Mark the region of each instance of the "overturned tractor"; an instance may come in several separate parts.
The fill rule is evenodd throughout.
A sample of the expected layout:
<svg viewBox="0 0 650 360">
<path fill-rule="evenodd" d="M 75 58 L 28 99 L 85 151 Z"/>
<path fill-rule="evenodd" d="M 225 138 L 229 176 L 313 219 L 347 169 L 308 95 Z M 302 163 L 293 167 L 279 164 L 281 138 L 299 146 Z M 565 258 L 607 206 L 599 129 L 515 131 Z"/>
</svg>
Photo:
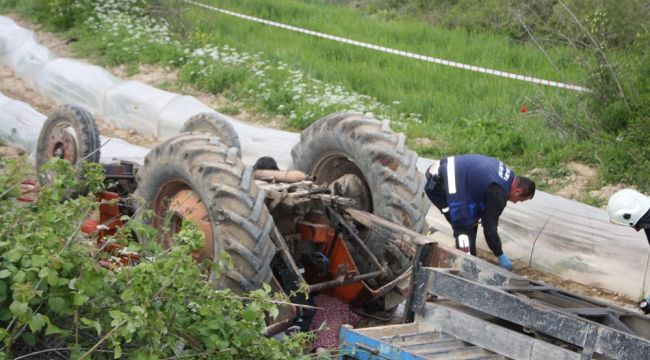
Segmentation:
<svg viewBox="0 0 650 360">
<path fill-rule="evenodd" d="M 219 261 L 222 250 L 230 255 L 234 266 L 210 278 L 214 286 L 242 292 L 255 289 L 266 283 L 288 293 L 301 287 L 313 294 L 325 292 L 357 307 L 378 310 L 393 308 L 407 296 L 410 270 L 422 239 L 419 234 L 427 229 L 425 218 L 429 205 L 421 190 L 425 179 L 416 169 L 417 155 L 405 147 L 405 135 L 392 133 L 388 121 L 381 122 L 356 113 L 337 113 L 319 120 L 303 131 L 300 141 L 292 148 L 293 170 L 257 169 L 241 162 L 238 135 L 227 121 L 216 113 L 196 115 L 187 121 L 182 133 L 164 141 L 149 152 L 142 165 L 121 161 L 104 165 L 106 180 L 115 185 L 99 196 L 104 199 L 121 199 L 119 205 L 103 205 L 99 220 L 109 228 L 98 233 L 100 240 L 121 225 L 120 215 L 133 216 L 138 205 L 153 210 L 152 226 L 162 228 L 165 217 L 172 230 L 179 229 L 183 220 L 193 220 L 205 235 L 205 245 L 195 257 Z M 37 159 L 40 165 L 55 155 L 75 163 L 83 160 L 99 162 L 99 134 L 94 120 L 88 112 L 76 106 L 65 105 L 59 108 L 47 119 L 39 140 Z M 293 322 L 293 315 L 289 314 L 268 329 L 272 333 L 281 330 Z M 126 203 L 130 194 L 143 202 L 136 206 Z M 169 236 L 161 245 L 168 247 L 175 245 Z M 125 264 L 140 258 L 130 254 Z"/>
</svg>

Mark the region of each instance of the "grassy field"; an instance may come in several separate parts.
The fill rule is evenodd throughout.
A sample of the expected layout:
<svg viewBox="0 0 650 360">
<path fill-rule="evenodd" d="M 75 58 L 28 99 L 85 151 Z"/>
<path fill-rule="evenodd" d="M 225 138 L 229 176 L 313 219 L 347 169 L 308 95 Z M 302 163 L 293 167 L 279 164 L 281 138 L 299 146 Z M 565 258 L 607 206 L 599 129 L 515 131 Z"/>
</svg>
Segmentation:
<svg viewBox="0 0 650 360">
<path fill-rule="evenodd" d="M 214 45 L 229 45 L 248 52 L 259 53 L 269 61 L 283 63 L 300 70 L 308 77 L 341 86 L 352 92 L 369 96 L 400 114 L 417 114 L 407 117 L 408 122 L 399 128 L 411 138 L 428 138 L 433 141 L 412 144 L 422 155 L 439 156 L 452 153 L 479 152 L 502 157 L 527 168 L 541 165 L 550 166 L 569 155 L 563 152 L 571 136 L 561 137 L 550 128 L 543 117 L 535 114 L 537 107 L 551 103 L 557 108 L 564 108 L 578 102 L 579 94 L 572 91 L 545 87 L 424 62 L 334 42 L 256 23 L 196 7 L 190 7 L 180 13 L 167 12 L 170 22 L 204 35 L 201 41 Z M 380 21 L 344 7 L 331 6 L 321 1 L 278 0 L 271 2 L 259 0 L 238 1 L 222 0 L 205 0 L 206 4 L 286 24 L 388 47 L 494 69 L 554 80 L 579 84 L 583 82 L 587 74 L 572 60 L 581 55 L 574 49 L 560 48 L 546 49 L 546 55 L 536 47 L 489 35 L 437 29 L 418 21 Z M 303 118 L 287 124 L 291 127 L 302 128 L 316 118 Z M 530 111 L 524 114 L 519 111 L 524 104 Z"/>
<path fill-rule="evenodd" d="M 579 142 L 572 132 L 554 125 L 567 118 L 583 123 L 575 114 L 580 114 L 580 94 L 572 91 L 531 84 L 414 60 L 317 38 L 236 18 L 177 1 L 164 0 L 135 8 L 130 2 L 107 2 L 95 4 L 82 14 L 64 15 L 74 19 L 68 35 L 78 38 L 75 47 L 79 54 L 97 57 L 107 65 L 153 63 L 178 69 L 181 81 L 216 94 L 221 94 L 252 111 L 283 118 L 285 129 L 300 130 L 323 116 L 336 111 L 353 110 L 372 113 L 378 118 L 391 118 L 394 128 L 407 134 L 411 147 L 424 156 L 438 157 L 456 153 L 483 153 L 501 158 L 522 173 L 534 168 L 548 168 L 555 172 L 566 161 L 573 160 L 594 163 L 590 141 Z M 564 48 L 545 49 L 545 53 L 533 46 L 492 35 L 437 29 L 416 20 L 388 21 L 371 17 L 345 7 L 329 5 L 324 1 L 264 0 L 202 0 L 207 4 L 290 25 L 406 51 L 484 67 L 568 83 L 584 84 L 587 74 L 573 61 L 581 55 L 577 50 Z M 26 2 L 17 2 L 11 7 L 51 25 L 54 21 L 43 8 L 37 11 Z M 528 110 L 525 114 L 519 111 L 524 104 Z"/>
</svg>

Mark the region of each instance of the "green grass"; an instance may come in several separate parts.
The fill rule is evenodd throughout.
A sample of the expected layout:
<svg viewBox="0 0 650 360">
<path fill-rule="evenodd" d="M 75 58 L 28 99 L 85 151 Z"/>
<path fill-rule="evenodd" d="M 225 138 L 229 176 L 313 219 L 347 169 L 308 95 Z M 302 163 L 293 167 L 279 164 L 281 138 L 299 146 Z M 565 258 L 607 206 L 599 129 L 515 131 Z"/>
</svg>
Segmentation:
<svg viewBox="0 0 650 360">
<path fill-rule="evenodd" d="M 170 30 L 158 28 L 141 10 L 131 9 L 128 3 L 116 3 L 111 6 L 121 9 L 119 17 L 113 12 L 101 19 L 79 21 L 69 32 L 80 40 L 74 45 L 79 54 L 93 56 L 107 65 L 128 64 L 130 70 L 140 63 L 152 63 L 177 68 L 182 82 L 226 97 L 254 111 L 285 118 L 285 127 L 294 130 L 302 129 L 321 117 L 336 111 L 348 110 L 371 111 L 379 118 L 390 118 L 396 130 L 406 132 L 412 147 L 424 156 L 437 157 L 457 153 L 480 153 L 500 157 L 522 174 L 533 167 L 555 167 L 568 160 L 580 159 L 594 162 L 590 141 L 580 143 L 565 121 L 581 125 L 585 120 L 576 114 L 581 102 L 580 95 L 572 91 L 536 85 L 414 60 L 317 38 L 232 17 L 175 1 L 167 0 L 159 3 L 154 12 L 168 19 Z M 581 55 L 577 50 L 564 48 L 546 49 L 556 66 L 537 48 L 499 36 L 437 29 L 416 20 L 387 21 L 367 16 L 344 7 L 329 6 L 322 1 L 273 0 L 217 1 L 204 0 L 212 5 L 279 22 L 375 44 L 474 65 L 564 82 L 583 83 L 587 75 L 573 60 Z M 435 146 L 416 145 L 415 138 L 430 138 Z M 526 114 L 519 113 L 523 103 L 529 108 Z M 126 22 L 137 21 L 136 25 L 125 27 Z M 28 5 L 23 12 L 31 16 Z"/>
<path fill-rule="evenodd" d="M 428 137 L 448 145 L 443 148 L 419 148 L 423 155 L 438 156 L 458 152 L 481 152 L 504 158 L 528 167 L 541 160 L 548 161 L 546 155 L 564 148 L 568 139 L 560 139 L 544 122 L 542 118 L 518 113 L 523 103 L 534 110 L 539 99 L 546 101 L 578 102 L 580 95 L 571 91 L 541 86 L 414 60 L 317 38 L 252 22 L 191 6 L 183 14 L 183 23 L 192 24 L 192 30 L 209 36 L 206 42 L 217 45 L 227 44 L 252 53 L 258 52 L 271 61 L 287 63 L 312 77 L 329 83 L 340 84 L 351 91 L 371 96 L 401 113 L 418 113 L 423 123 L 410 123 L 404 129 L 409 138 Z M 292 0 L 276 0 L 271 2 L 262 0 L 233 1 L 227 0 L 204 0 L 207 4 L 274 21 L 375 44 L 474 65 L 547 79 L 580 84 L 587 75 L 573 60 L 580 55 L 575 49 L 559 48 L 545 50 L 554 61 L 555 68 L 540 50 L 533 46 L 514 42 L 496 36 L 437 29 L 418 21 L 380 21 L 346 8 L 326 5 L 323 1 L 304 2 Z M 476 128 L 475 123 L 483 120 L 493 123 L 506 132 L 503 139 L 498 133 L 484 134 L 477 130 L 494 131 L 484 123 Z M 517 145 L 505 144 L 515 135 Z M 308 125 L 314 119 L 297 127 Z"/>
</svg>

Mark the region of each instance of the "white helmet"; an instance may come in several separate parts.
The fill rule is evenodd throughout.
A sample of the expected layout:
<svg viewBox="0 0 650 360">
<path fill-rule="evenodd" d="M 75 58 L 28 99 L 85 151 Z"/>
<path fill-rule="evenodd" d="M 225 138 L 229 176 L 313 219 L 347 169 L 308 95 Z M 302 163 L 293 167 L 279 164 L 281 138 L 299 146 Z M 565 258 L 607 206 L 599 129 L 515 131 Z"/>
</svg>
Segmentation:
<svg viewBox="0 0 650 360">
<path fill-rule="evenodd" d="M 608 203 L 607 209 L 610 221 L 620 225 L 635 226 L 642 216 L 650 210 L 650 199 L 644 195 L 632 189 L 623 189 L 611 196 Z"/>
</svg>

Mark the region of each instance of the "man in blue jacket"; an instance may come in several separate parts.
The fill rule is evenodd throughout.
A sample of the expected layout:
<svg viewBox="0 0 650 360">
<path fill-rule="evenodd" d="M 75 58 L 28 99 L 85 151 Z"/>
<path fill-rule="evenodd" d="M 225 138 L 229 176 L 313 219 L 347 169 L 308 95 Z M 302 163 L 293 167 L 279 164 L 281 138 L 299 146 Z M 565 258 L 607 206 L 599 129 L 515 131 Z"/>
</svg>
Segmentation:
<svg viewBox="0 0 650 360">
<path fill-rule="evenodd" d="M 532 199 L 535 192 L 535 182 L 525 176 L 518 176 L 501 161 L 491 157 L 480 155 L 457 155 L 444 158 L 437 164 L 432 165 L 426 172 L 427 181 L 425 187 L 425 192 L 434 205 L 439 209 L 452 226 L 456 247 L 475 256 L 476 252 L 476 238 L 479 220 L 481 220 L 487 244 L 499 261 L 500 266 L 512 270 L 512 262 L 502 250 L 500 237 L 497 230 L 499 218 L 506 206 L 508 200 L 515 203 Z"/>
</svg>

